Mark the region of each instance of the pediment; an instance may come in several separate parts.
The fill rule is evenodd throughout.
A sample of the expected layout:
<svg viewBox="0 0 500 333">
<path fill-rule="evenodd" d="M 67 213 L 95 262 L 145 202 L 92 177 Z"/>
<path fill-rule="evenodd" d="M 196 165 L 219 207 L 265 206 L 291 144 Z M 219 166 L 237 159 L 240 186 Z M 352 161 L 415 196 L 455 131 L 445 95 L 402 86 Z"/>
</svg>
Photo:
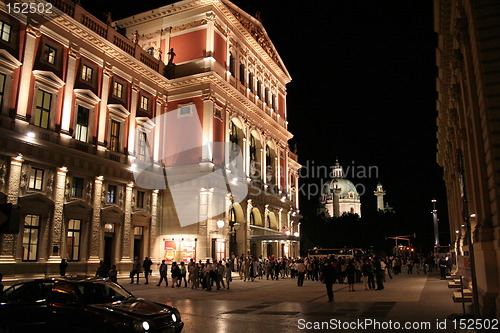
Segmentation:
<svg viewBox="0 0 500 333">
<path fill-rule="evenodd" d="M 25 203 L 29 203 L 31 204 L 36 203 L 40 203 L 48 205 L 53 205 L 54 201 L 49 198 L 45 195 L 41 193 L 33 193 L 20 197 L 19 198 L 19 202 L 21 205 Z"/>
<path fill-rule="evenodd" d="M 124 213 L 125 212 L 118 207 L 113 205 L 101 209 L 101 218 L 104 223 L 117 223 L 119 224 L 123 222 Z"/>
<path fill-rule="evenodd" d="M 51 87 L 57 88 L 58 89 L 64 86 L 65 82 L 58 77 L 57 75 L 52 72 L 39 70 L 34 70 L 33 73 L 37 81 L 41 82 Z"/>
<path fill-rule="evenodd" d="M 150 118 L 146 117 L 137 117 L 136 120 L 137 125 L 142 127 L 147 130 L 150 130 L 155 127 L 155 124 Z"/>
<path fill-rule="evenodd" d="M 90 90 L 86 89 L 74 89 L 74 91 L 77 100 L 80 100 L 86 103 L 93 105 L 97 104 L 100 100 L 101 99 Z"/>
<path fill-rule="evenodd" d="M 127 118 L 130 114 L 130 113 L 123 105 L 119 104 L 108 104 L 108 108 L 110 112 L 110 114 L 114 115 L 122 119 L 123 119 Z"/>
<path fill-rule="evenodd" d="M 66 209 L 72 209 L 85 210 L 89 210 L 89 211 L 93 208 L 86 202 L 82 200 L 75 200 L 65 204 L 64 207 Z"/>
<path fill-rule="evenodd" d="M 18 60 L 6 50 L 4 49 L 0 49 L 0 66 L 3 67 L 13 70 L 17 68 L 23 64 Z"/>
</svg>

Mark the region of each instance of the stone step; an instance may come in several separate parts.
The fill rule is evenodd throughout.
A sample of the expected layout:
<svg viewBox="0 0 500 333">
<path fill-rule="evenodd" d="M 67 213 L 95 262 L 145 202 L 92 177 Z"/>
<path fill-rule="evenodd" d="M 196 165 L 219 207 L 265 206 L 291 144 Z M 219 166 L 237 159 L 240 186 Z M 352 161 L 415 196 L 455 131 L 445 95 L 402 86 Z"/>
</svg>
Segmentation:
<svg viewBox="0 0 500 333">
<path fill-rule="evenodd" d="M 472 302 L 472 295 L 466 295 L 465 292 L 462 298 L 462 292 L 454 292 L 453 294 L 453 298 L 454 302 L 458 303 L 465 302 Z"/>
<path fill-rule="evenodd" d="M 461 285 L 459 280 L 458 282 L 455 280 L 453 281 L 448 282 L 448 287 L 451 288 L 460 288 Z"/>
</svg>

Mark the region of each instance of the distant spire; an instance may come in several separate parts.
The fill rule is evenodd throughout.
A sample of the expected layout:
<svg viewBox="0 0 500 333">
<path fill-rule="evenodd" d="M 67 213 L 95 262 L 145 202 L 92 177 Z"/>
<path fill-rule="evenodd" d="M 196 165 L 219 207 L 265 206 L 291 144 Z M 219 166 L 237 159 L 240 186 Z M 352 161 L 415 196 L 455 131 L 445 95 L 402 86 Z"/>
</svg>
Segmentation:
<svg viewBox="0 0 500 333">
<path fill-rule="evenodd" d="M 343 178 L 343 170 L 338 161 L 338 158 L 336 158 L 336 162 L 334 166 L 332 171 L 333 177 L 334 178 Z"/>
</svg>

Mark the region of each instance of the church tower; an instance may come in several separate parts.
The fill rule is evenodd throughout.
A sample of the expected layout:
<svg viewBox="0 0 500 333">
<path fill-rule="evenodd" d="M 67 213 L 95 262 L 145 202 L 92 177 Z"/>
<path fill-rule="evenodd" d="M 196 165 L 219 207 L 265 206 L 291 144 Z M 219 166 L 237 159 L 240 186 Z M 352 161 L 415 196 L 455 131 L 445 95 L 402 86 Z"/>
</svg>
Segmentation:
<svg viewBox="0 0 500 333">
<path fill-rule="evenodd" d="M 385 211 L 384 200 L 384 196 L 386 193 L 383 189 L 382 184 L 379 182 L 377 185 L 377 189 L 375 192 L 374 190 L 374 194 L 377 198 L 377 211 Z"/>
</svg>

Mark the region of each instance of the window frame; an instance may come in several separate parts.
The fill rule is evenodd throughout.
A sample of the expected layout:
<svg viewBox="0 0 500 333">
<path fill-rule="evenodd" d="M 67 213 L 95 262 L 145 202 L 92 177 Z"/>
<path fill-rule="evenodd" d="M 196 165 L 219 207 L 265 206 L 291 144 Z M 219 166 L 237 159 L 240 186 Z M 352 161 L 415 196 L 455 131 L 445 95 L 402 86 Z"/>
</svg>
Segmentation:
<svg viewBox="0 0 500 333">
<path fill-rule="evenodd" d="M 53 100 L 53 94 L 39 87 L 36 92 L 35 101 L 35 107 L 33 117 L 33 125 L 45 129 L 50 129 L 51 125 L 50 120 L 51 122 L 50 116 Z M 48 109 L 46 109 L 45 104 L 45 96 L 49 95 L 49 104 Z M 46 123 L 47 121 L 46 127 L 42 126 L 43 122 L 43 118 L 46 114 L 47 118 Z M 39 96 L 40 92 L 42 94 L 42 98 L 41 105 L 38 104 Z"/>
<path fill-rule="evenodd" d="M 125 85 L 122 83 L 114 79 L 112 89 L 113 87 L 112 93 L 113 97 L 120 99 L 123 99 L 123 93 Z M 119 95 L 117 94 L 118 90 L 120 94 Z M 116 89 L 119 87 L 120 87 L 120 89 Z"/>
<path fill-rule="evenodd" d="M 145 191 L 141 191 L 137 190 L 136 195 L 136 199 L 135 203 L 136 208 L 143 209 L 144 209 L 144 205 L 146 196 L 146 192 Z"/>
<path fill-rule="evenodd" d="M 117 120 L 113 119 L 110 119 L 110 127 L 109 146 L 108 144 L 109 150 L 110 150 L 114 152 L 120 152 L 120 144 L 121 140 L 120 136 L 121 132 L 121 122 Z M 116 132 L 115 134 L 115 130 L 116 128 Z"/>
<path fill-rule="evenodd" d="M 90 109 L 82 105 L 78 104 L 77 107 L 76 113 L 75 128 L 74 133 L 75 131 L 74 138 L 77 140 L 81 142 L 88 142 L 89 133 L 90 115 Z M 84 125 L 79 123 L 80 117 L 80 111 L 85 109 L 87 114 L 86 125 Z M 85 137 L 83 141 L 81 136 L 83 127 L 84 129 L 85 127 Z"/>
<path fill-rule="evenodd" d="M 6 89 L 6 87 L 7 75 L 3 73 L 0 72 L 0 110 L 4 109 L 3 108 L 3 102 Z"/>
<path fill-rule="evenodd" d="M 41 224 L 41 215 L 35 214 L 27 214 L 24 219 L 23 235 L 22 242 L 23 251 L 22 258 L 22 262 L 36 262 L 38 259 L 39 240 L 40 236 Z M 35 249 L 35 257 L 33 258 L 29 255 L 33 251 L 28 251 L 33 245 Z M 32 221 L 33 223 L 33 217 L 37 217 L 37 225 L 33 227 Z M 34 242 L 32 241 L 32 237 L 34 233 L 34 230 L 36 230 L 36 241 Z M 29 229 L 28 236 L 28 241 L 26 244 L 25 239 L 27 232 Z M 27 225 L 26 223 L 29 215 L 31 224 Z M 25 245 L 27 245 L 28 252 L 26 250 Z"/>
<path fill-rule="evenodd" d="M 85 187 L 85 179 L 80 177 L 72 177 L 71 186 L 71 197 L 79 198 L 83 198 L 84 191 Z M 80 182 L 81 179 L 81 184 L 79 184 Z M 77 185 L 81 185 L 81 187 L 79 186 Z M 77 194 L 81 193 L 80 194 L 80 195 Z"/>
<path fill-rule="evenodd" d="M 45 43 L 43 47 L 43 49 L 42 58 L 44 62 L 50 65 L 55 66 L 57 61 L 57 54 L 58 49 L 55 47 L 47 43 Z"/>
<path fill-rule="evenodd" d="M 116 202 L 118 192 L 118 188 L 117 185 L 112 184 L 108 184 L 107 186 L 106 193 L 106 203 L 111 204 L 115 204 Z M 112 201 L 109 199 L 112 198 Z"/>
<path fill-rule="evenodd" d="M 75 219 L 71 218 L 68 222 L 66 237 L 66 256 L 68 261 L 72 262 L 76 262 L 80 261 L 80 254 L 82 234 L 82 227 L 83 219 Z M 71 228 L 71 221 L 78 221 L 79 225 L 78 228 Z M 78 239 L 76 246 L 74 242 L 70 243 L 67 241 L 70 237 L 71 232 L 71 238 Z M 76 260 L 74 256 L 75 252 L 76 247 Z M 70 250 L 71 247 L 71 252 Z"/>
<path fill-rule="evenodd" d="M 94 68 L 87 64 L 82 64 L 82 66 L 80 78 L 83 81 L 89 84 L 92 84 L 93 79 L 94 75 Z M 90 75 L 89 73 L 90 70 Z"/>
<path fill-rule="evenodd" d="M 10 24 L 2 20 L 0 20 L 0 41 L 7 43 L 9 43 L 11 42 L 12 30 L 13 26 Z M 3 38 L 3 37 L 5 33 L 4 29 L 6 26 L 9 27 L 8 38 L 7 40 Z"/>
<path fill-rule="evenodd" d="M 45 170 L 40 168 L 35 167 L 31 167 L 29 176 L 28 185 L 28 189 L 30 190 L 37 191 L 41 191 L 43 190 Z M 38 176 L 40 173 L 41 175 L 40 179 L 38 180 Z M 37 186 L 37 181 L 39 181 L 39 186 Z M 33 186 L 31 186 L 32 184 L 32 178 L 33 180 Z"/>
</svg>

